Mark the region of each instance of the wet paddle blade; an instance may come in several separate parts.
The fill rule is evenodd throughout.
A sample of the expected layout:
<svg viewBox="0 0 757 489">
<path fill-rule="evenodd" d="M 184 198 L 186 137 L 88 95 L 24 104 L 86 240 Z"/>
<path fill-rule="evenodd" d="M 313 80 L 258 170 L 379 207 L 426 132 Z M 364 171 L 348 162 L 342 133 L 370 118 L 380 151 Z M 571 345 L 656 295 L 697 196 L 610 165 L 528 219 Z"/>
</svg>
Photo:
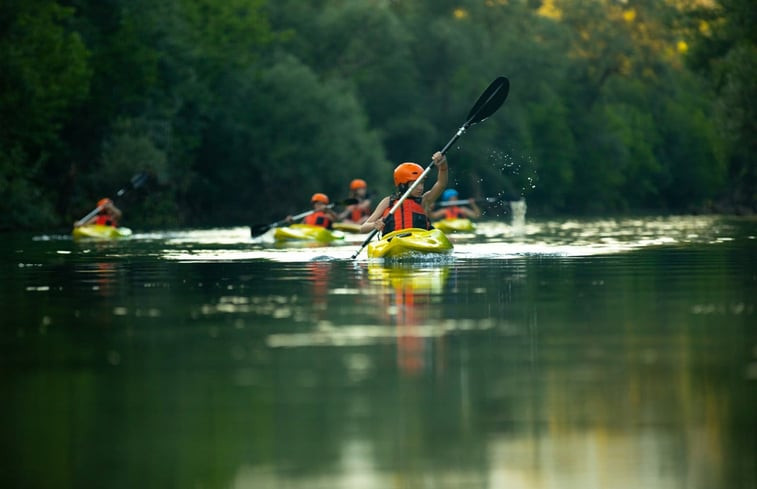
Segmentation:
<svg viewBox="0 0 757 489">
<path fill-rule="evenodd" d="M 125 187 L 117 191 L 116 196 L 119 197 L 123 196 L 128 190 L 133 189 L 137 189 L 146 183 L 149 178 L 149 174 L 146 172 L 141 172 L 136 174 L 131 178 L 130 183 L 130 187 Z"/>
<path fill-rule="evenodd" d="M 251 237 L 257 237 L 265 233 L 274 226 L 270 225 L 272 224 L 264 224 L 266 225 L 261 225 L 251 226 L 250 233 L 251 233 Z"/>
<path fill-rule="evenodd" d="M 468 121 L 465 125 L 472 125 L 481 122 L 490 116 L 499 109 L 506 99 L 509 93 L 509 81 L 506 77 L 502 76 L 495 79 L 482 94 L 468 114 Z"/>
</svg>

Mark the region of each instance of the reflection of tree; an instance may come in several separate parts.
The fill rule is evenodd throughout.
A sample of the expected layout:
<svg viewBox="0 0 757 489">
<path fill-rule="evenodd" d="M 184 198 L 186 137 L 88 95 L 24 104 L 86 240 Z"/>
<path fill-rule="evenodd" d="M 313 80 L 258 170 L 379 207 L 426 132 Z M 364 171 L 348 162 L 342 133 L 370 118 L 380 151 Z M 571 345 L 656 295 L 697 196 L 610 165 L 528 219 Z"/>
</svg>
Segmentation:
<svg viewBox="0 0 757 489">
<path fill-rule="evenodd" d="M 499 365 L 497 378 L 484 384 L 482 391 L 494 395 L 495 405 L 509 408 L 509 412 L 489 412 L 484 419 L 498 434 L 495 446 L 509 453 L 530 452 L 534 458 L 533 470 L 546 474 L 559 471 L 565 476 L 588 480 L 589 472 L 601 480 L 615 480 L 624 471 L 635 480 L 663 482 L 669 477 L 687 487 L 730 487 L 738 478 L 754 481 L 754 446 L 748 447 L 756 431 L 754 417 L 746 414 L 741 406 L 753 406 L 756 396 L 743 377 L 732 375 L 743 370 L 743 341 L 748 332 L 747 319 L 740 315 L 729 316 L 727 306 L 712 315 L 692 315 L 696 304 L 728 304 L 732 288 L 730 271 L 719 277 L 692 264 L 690 255 L 658 252 L 605 258 L 588 262 L 560 261 L 551 266 L 529 262 L 529 280 L 515 291 L 512 302 L 538 304 L 538 342 L 531 360 L 516 348 L 517 336 L 508 344 L 482 344 L 477 355 L 512 359 L 513 363 Z M 713 326 L 725 319 L 724 327 L 713 337 Z M 519 370 L 530 363 L 537 368 L 532 372 Z M 612 273 L 620 268 L 634 273 Z"/>
</svg>

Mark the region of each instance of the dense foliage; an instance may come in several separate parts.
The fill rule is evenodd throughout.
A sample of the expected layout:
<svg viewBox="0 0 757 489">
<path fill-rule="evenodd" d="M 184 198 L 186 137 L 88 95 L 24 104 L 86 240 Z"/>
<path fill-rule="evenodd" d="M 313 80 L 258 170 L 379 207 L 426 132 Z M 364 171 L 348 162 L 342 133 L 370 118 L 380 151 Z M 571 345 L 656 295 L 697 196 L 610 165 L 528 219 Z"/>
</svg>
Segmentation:
<svg viewBox="0 0 757 489">
<path fill-rule="evenodd" d="M 463 195 L 527 198 L 530 213 L 609 213 L 643 211 L 670 212 L 756 210 L 755 129 L 755 3 L 750 0 L 455 0 L 413 1 L 393 0 L 224 0 L 170 0 L 5 0 L 0 7 L 0 229 L 63 227 L 90 210 L 98 198 L 115 194 L 135 173 L 146 169 L 153 177 L 146 187 L 129 192 L 118 202 L 131 226 L 224 225 L 272 221 L 309 207 L 309 196 L 317 190 L 342 199 L 352 178 L 364 178 L 378 194 L 391 191 L 391 169 L 400 161 L 430 162 L 430 155 L 452 137 L 478 95 L 496 75 L 510 77 L 511 95 L 499 114 L 468 132 L 450 151 L 451 183 Z"/>
</svg>

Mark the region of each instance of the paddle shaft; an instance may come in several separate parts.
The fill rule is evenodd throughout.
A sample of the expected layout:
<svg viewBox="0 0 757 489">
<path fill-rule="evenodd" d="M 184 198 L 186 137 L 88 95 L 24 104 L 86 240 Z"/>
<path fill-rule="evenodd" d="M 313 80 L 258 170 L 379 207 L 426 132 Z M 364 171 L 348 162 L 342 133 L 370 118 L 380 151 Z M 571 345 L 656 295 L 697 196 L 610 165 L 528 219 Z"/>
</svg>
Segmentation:
<svg viewBox="0 0 757 489">
<path fill-rule="evenodd" d="M 445 207 L 463 205 L 467 205 L 475 201 L 472 199 L 466 199 L 462 200 L 457 200 L 438 203 L 437 206 L 441 207 Z"/>
<path fill-rule="evenodd" d="M 316 212 L 317 211 L 313 209 L 313 210 L 308 211 L 292 216 L 291 220 L 294 221 L 301 219 L 310 215 Z M 330 209 L 334 207 L 333 203 L 325 206 L 326 209 Z M 287 220 L 282 220 L 284 221 L 279 221 L 279 223 L 283 224 L 289 221 Z"/>
<path fill-rule="evenodd" d="M 98 206 L 82 218 L 77 221 L 76 220 L 75 226 L 79 226 L 82 225 L 88 221 L 100 212 L 104 206 Z"/>
<path fill-rule="evenodd" d="M 466 205 L 477 202 L 486 203 L 491 204 L 497 202 L 498 199 L 493 197 L 489 197 L 482 199 L 468 199 L 449 201 L 438 203 L 437 206 L 442 207 L 454 206 L 461 205 Z"/>
</svg>

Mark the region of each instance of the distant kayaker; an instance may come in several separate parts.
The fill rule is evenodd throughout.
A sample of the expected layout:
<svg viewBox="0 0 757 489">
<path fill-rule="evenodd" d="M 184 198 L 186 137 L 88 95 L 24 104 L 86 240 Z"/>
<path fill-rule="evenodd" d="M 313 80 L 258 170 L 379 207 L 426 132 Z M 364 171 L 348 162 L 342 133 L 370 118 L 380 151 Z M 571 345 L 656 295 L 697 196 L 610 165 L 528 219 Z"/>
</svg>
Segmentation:
<svg viewBox="0 0 757 489">
<path fill-rule="evenodd" d="M 121 210 L 115 206 L 112 200 L 108 198 L 103 198 L 98 201 L 97 206 L 99 210 L 96 214 L 86 221 L 82 222 L 78 221 L 73 224 L 77 227 L 84 225 L 93 224 L 117 227 L 119 221 L 122 216 Z"/>
<path fill-rule="evenodd" d="M 473 218 L 477 218 L 481 216 L 481 210 L 476 204 L 474 199 L 467 199 L 467 205 L 448 205 L 434 211 L 431 214 L 432 219 L 450 219 Z M 441 199 L 442 203 L 458 201 L 458 192 L 454 189 L 446 189 L 443 193 Z"/>
<path fill-rule="evenodd" d="M 355 204 L 347 206 L 343 212 L 339 214 L 338 218 L 342 221 L 352 223 L 361 224 L 365 222 L 370 214 L 371 200 L 367 195 L 367 183 L 362 179 L 353 179 L 350 183 L 350 187 L 349 197 L 359 201 Z"/>
<path fill-rule="evenodd" d="M 313 206 L 313 213 L 304 217 L 303 222 L 305 224 L 323 227 L 329 229 L 333 229 L 333 224 L 337 217 L 334 211 L 329 206 L 329 199 L 327 195 L 323 193 L 314 193 L 311 198 L 311 202 Z M 291 215 L 286 219 L 291 221 Z"/>
<path fill-rule="evenodd" d="M 381 200 L 372 214 L 361 226 L 360 231 L 364 233 L 376 229 L 385 234 L 393 231 L 410 228 L 432 229 L 429 213 L 434 203 L 442 193 L 447 184 L 448 178 L 448 164 L 445 156 L 440 152 L 436 152 L 432 158 L 433 162 L 437 169 L 437 180 L 429 191 L 424 192 L 424 181 L 419 183 L 391 216 L 388 215 L 389 211 L 411 186 L 423 173 L 425 169 L 416 163 L 406 162 L 397 166 L 394 171 L 395 194 L 388 196 Z"/>
</svg>

